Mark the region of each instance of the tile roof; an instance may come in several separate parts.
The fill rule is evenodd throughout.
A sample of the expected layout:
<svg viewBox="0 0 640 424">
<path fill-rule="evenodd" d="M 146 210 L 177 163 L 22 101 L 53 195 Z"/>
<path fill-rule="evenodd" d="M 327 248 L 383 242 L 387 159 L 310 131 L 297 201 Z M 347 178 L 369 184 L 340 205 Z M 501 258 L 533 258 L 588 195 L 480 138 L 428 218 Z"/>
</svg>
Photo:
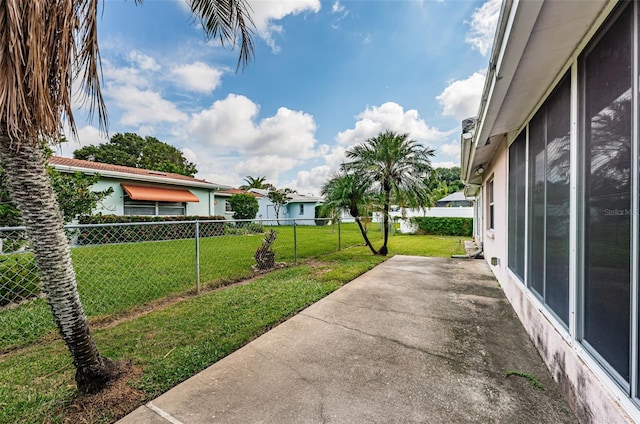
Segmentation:
<svg viewBox="0 0 640 424">
<path fill-rule="evenodd" d="M 199 179 L 174 173 L 164 172 L 109 164 L 54 156 L 50 158 L 48 163 L 56 167 L 68 167 L 79 168 L 101 172 L 113 172 L 129 174 L 135 179 L 135 176 L 142 176 L 158 178 L 165 178 L 168 180 L 179 180 L 188 182 L 217 185 L 202 179 Z"/>
<path fill-rule="evenodd" d="M 239 194 L 249 194 L 254 196 L 255 197 L 263 197 L 263 195 L 259 193 L 251 192 L 239 189 L 234 188 L 232 189 L 216 191 L 216 195 L 221 194 L 226 194 L 230 195 Z"/>
</svg>

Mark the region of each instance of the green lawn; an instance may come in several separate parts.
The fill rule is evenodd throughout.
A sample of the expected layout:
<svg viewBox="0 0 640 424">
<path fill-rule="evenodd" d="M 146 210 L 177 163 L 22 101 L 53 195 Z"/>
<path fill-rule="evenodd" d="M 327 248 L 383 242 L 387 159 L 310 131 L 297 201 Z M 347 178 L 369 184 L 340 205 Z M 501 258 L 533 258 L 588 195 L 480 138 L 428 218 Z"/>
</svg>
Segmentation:
<svg viewBox="0 0 640 424">
<path fill-rule="evenodd" d="M 94 336 L 102 354 L 114 359 L 129 359 L 136 366 L 144 370 L 141 378 L 133 383 L 143 393 L 144 399 L 149 399 L 165 391 L 237 349 L 255 337 L 346 283 L 381 262 L 384 258 L 372 255 L 365 247 L 358 246 L 318 255 L 319 248 L 308 250 L 317 253 L 312 263 L 274 271 L 244 285 L 238 285 L 189 298 L 166 308 L 123 322 L 111 328 L 94 331 Z M 73 368 L 64 345 L 57 339 L 11 352 L 0 359 L 0 422 L 25 423 L 48 421 L 56 423 L 64 421 L 62 407 L 72 402 L 76 395 L 73 379 Z M 397 235 L 390 239 L 390 254 L 446 256 L 462 252 L 460 237 L 406 236 Z M 111 422 L 114 418 L 107 409 L 96 422 Z"/>
<path fill-rule="evenodd" d="M 196 289 L 196 259 L 194 238 L 179 240 L 97 245 L 73 248 L 72 254 L 80 294 L 87 316 L 97 318 L 118 314 L 140 305 L 175 294 L 183 293 Z M 256 263 L 252 255 L 262 242 L 262 234 L 211 237 L 200 239 L 200 276 L 201 286 L 217 286 L 249 277 L 254 273 L 250 267 Z M 36 341 L 55 330 L 48 306 L 41 298 L 0 312 L 0 352 Z M 277 261 L 292 263 L 296 259 L 306 259 L 338 249 L 338 234 L 336 227 L 297 226 L 295 237 L 297 248 L 294 252 L 294 228 L 290 226 L 273 227 L 279 233 L 274 246 Z M 346 248 L 362 242 L 355 224 L 342 224 L 341 245 Z M 6 256 L 19 258 L 21 262 L 32 262 L 32 254 Z"/>
</svg>

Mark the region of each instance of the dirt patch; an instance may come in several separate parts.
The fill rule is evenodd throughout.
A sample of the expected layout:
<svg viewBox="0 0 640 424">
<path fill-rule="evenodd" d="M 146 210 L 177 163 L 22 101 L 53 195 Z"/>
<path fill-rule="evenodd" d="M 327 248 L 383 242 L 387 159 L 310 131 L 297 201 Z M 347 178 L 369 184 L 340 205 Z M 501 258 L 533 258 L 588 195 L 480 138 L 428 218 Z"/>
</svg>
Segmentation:
<svg viewBox="0 0 640 424">
<path fill-rule="evenodd" d="M 64 417 L 62 423 L 89 423 L 112 422 L 121 418 L 144 402 L 145 396 L 143 392 L 132 387 L 132 383 L 137 382 L 142 374 L 142 368 L 133 366 L 128 362 L 122 362 L 118 364 L 125 371 L 119 378 L 111 382 L 100 392 L 92 395 L 82 394 L 75 397 L 71 403 L 61 408 L 52 416 L 57 417 Z"/>
</svg>

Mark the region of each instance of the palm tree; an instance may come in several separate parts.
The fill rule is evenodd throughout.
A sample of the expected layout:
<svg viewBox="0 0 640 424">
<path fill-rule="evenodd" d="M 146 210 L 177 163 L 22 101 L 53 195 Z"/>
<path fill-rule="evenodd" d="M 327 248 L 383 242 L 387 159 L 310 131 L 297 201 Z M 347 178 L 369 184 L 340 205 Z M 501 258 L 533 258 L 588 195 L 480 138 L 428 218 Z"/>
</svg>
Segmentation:
<svg viewBox="0 0 640 424">
<path fill-rule="evenodd" d="M 428 190 L 423 181 L 432 169 L 430 159 L 434 154 L 434 150 L 430 148 L 421 146 L 417 141 L 409 139 L 409 134 L 400 134 L 387 130 L 368 140 L 347 150 L 346 155 L 351 161 L 341 165 L 343 171 L 355 175 L 383 196 L 382 207 L 384 235 L 384 242 L 377 254 L 384 255 L 388 254 L 389 210 L 392 196 L 396 198 L 403 198 L 403 203 L 416 207 L 422 207 L 428 203 Z"/>
<path fill-rule="evenodd" d="M 76 382 L 80 392 L 95 393 L 119 374 L 119 368 L 114 362 L 100 355 L 90 334 L 88 323 L 80 301 L 68 241 L 63 230 L 62 221 L 39 144 L 41 137 L 50 140 L 60 139 L 62 124 L 66 119 L 75 135 L 76 130 L 72 112 L 72 81 L 78 78 L 84 95 L 90 101 L 91 113 L 98 111 L 99 125 L 105 133 L 107 124 L 106 111 L 100 88 L 100 61 L 97 31 L 98 0 L 72 0 L 60 1 L 38 0 L 5 0 L 0 3 L 0 109 L 0 165 L 6 172 L 8 190 L 24 219 L 27 235 L 31 241 L 42 284 L 42 291 L 46 295 L 58 329 L 71 355 L 76 371 Z M 208 36 L 233 45 L 240 39 L 238 67 L 245 66 L 253 56 L 252 25 L 245 0 L 191 0 L 191 9 Z"/>
<path fill-rule="evenodd" d="M 266 182 L 266 177 L 258 177 L 246 176 L 243 180 L 247 183 L 238 187 L 242 190 L 248 190 L 252 188 L 269 190 L 276 189 L 272 184 Z"/>
<path fill-rule="evenodd" d="M 378 253 L 372 245 L 368 238 L 366 230 L 362 224 L 361 217 L 368 208 L 372 201 L 372 197 L 367 183 L 354 174 L 341 174 L 339 173 L 326 182 L 321 189 L 321 194 L 325 197 L 324 210 L 331 213 L 346 211 L 354 218 L 360 230 L 366 244 L 374 255 Z"/>
</svg>

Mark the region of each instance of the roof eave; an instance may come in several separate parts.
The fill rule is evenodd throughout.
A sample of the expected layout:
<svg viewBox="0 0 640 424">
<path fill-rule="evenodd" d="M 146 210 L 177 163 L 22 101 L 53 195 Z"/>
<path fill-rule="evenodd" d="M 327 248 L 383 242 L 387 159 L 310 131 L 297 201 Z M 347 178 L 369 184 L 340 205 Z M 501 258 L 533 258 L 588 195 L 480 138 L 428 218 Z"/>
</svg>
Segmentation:
<svg viewBox="0 0 640 424">
<path fill-rule="evenodd" d="M 57 171 L 69 173 L 81 172 L 88 175 L 93 175 L 98 174 L 102 177 L 120 179 L 131 181 L 138 181 L 156 183 L 202 188 L 213 190 L 225 190 L 230 189 L 233 187 L 224 185 L 197 181 L 190 181 L 157 176 L 133 174 L 122 172 L 103 170 L 98 170 L 89 168 L 55 164 L 51 164 Z"/>
</svg>

